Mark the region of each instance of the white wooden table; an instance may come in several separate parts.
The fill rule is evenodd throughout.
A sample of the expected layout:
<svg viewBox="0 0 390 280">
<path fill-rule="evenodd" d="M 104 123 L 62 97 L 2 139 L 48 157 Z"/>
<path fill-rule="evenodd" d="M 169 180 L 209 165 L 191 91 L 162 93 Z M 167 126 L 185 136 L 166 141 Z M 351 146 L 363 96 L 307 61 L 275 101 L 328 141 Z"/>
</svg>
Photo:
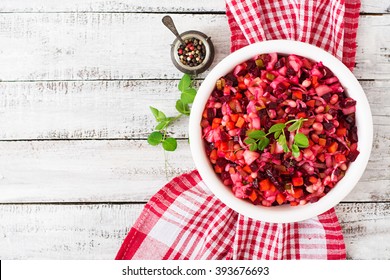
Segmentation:
<svg viewBox="0 0 390 280">
<path fill-rule="evenodd" d="M 167 181 L 162 149 L 148 146 L 145 139 L 155 124 L 147 106 L 151 105 L 173 114 L 175 101 L 179 96 L 176 86 L 181 75 L 170 62 L 169 48 L 174 36 L 160 23 L 164 14 L 171 14 L 179 30 L 197 29 L 211 36 L 217 51 L 214 65 L 229 53 L 229 31 L 224 11 L 224 1 L 194 0 L 189 1 L 169 0 L 111 0 L 70 0 L 64 1 L 42 0 L 0 0 L 0 259 L 113 259 L 123 239 L 147 200 Z M 356 188 L 336 209 L 345 235 L 348 259 L 390 259 L 390 71 L 390 1 L 364 0 L 362 4 L 358 40 L 357 66 L 355 72 L 366 92 L 372 109 L 374 122 L 374 144 L 371 158 L 366 171 Z M 178 151 L 169 154 L 168 178 L 171 178 L 194 168 L 187 141 L 187 119 L 183 119 L 172 128 L 175 137 L 180 138 Z"/>
</svg>

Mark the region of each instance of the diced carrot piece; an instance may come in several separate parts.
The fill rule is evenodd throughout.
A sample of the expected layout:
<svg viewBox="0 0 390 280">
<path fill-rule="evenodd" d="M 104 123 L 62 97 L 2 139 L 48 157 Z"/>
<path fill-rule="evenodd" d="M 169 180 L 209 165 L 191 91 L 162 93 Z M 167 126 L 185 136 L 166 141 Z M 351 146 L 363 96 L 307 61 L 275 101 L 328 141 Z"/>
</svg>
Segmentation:
<svg viewBox="0 0 390 280">
<path fill-rule="evenodd" d="M 242 99 L 242 97 L 243 97 L 241 93 L 237 92 L 235 98 L 238 99 Z"/>
<path fill-rule="evenodd" d="M 216 148 L 215 150 L 214 148 L 211 152 L 209 158 L 210 156 L 210 161 L 214 164 L 215 164 L 218 157 L 217 152 Z"/>
<path fill-rule="evenodd" d="M 261 191 L 266 191 L 271 189 L 271 185 L 272 187 L 273 185 L 268 178 L 266 179 L 265 179 L 261 181 L 260 180 L 259 186 Z"/>
<path fill-rule="evenodd" d="M 295 201 L 291 201 L 290 204 L 292 206 L 297 206 L 298 204 L 299 203 Z"/>
<path fill-rule="evenodd" d="M 221 144 L 219 148 L 219 150 L 225 152 L 229 150 L 228 143 L 226 142 L 221 142 Z"/>
<path fill-rule="evenodd" d="M 293 176 L 292 181 L 293 186 L 302 186 L 304 182 L 302 177 L 294 177 Z"/>
<path fill-rule="evenodd" d="M 253 172 L 252 171 L 250 167 L 248 166 L 250 165 L 245 165 L 243 168 L 244 171 L 249 174 Z"/>
<path fill-rule="evenodd" d="M 230 175 L 231 174 L 235 174 L 236 172 L 234 167 L 230 167 L 229 170 Z"/>
<path fill-rule="evenodd" d="M 212 129 L 214 129 L 218 127 L 219 127 L 219 126 L 221 123 L 222 119 L 220 118 L 214 118 L 212 124 Z"/>
<path fill-rule="evenodd" d="M 226 128 L 229 130 L 235 129 L 235 123 L 236 122 L 230 121 L 226 123 Z"/>
<path fill-rule="evenodd" d="M 292 193 L 292 195 L 294 198 L 298 198 L 302 197 L 304 193 L 302 189 L 298 188 L 293 190 L 295 191 Z"/>
<path fill-rule="evenodd" d="M 299 112 L 298 114 L 297 112 L 296 118 L 299 118 L 297 119 L 302 118 L 306 118 L 307 116 L 305 112 Z"/>
<path fill-rule="evenodd" d="M 316 76 L 312 76 L 312 83 L 313 87 L 317 87 L 318 85 L 318 77 Z"/>
<path fill-rule="evenodd" d="M 318 142 L 319 145 L 324 147 L 325 145 L 326 147 L 326 139 L 324 138 L 320 138 L 319 137 Z"/>
<path fill-rule="evenodd" d="M 325 160 L 325 156 L 323 153 L 317 156 L 317 157 L 319 161 L 324 162 Z"/>
<path fill-rule="evenodd" d="M 253 183 L 254 180 L 252 176 L 247 176 L 246 182 L 247 181 L 249 183 Z"/>
<path fill-rule="evenodd" d="M 248 198 L 253 202 L 257 199 L 257 195 L 255 191 L 253 190 L 251 194 L 250 194 Z"/>
<path fill-rule="evenodd" d="M 308 106 L 314 108 L 315 106 L 315 101 L 317 101 L 313 99 L 306 102 L 307 107 Z"/>
<path fill-rule="evenodd" d="M 298 99 L 302 99 L 302 92 L 297 90 L 298 91 L 293 91 L 293 95 L 292 93 L 293 98 Z"/>
<path fill-rule="evenodd" d="M 344 154 L 336 154 L 335 157 L 335 161 L 338 163 L 347 161 L 346 160 L 346 158 Z"/>
<path fill-rule="evenodd" d="M 336 131 L 336 135 L 340 137 L 342 137 L 346 136 L 347 132 L 347 129 L 345 128 L 338 128 Z"/>
<path fill-rule="evenodd" d="M 247 88 L 247 87 L 244 82 L 239 82 L 238 84 L 238 88 L 242 90 L 248 89 Z"/>
<path fill-rule="evenodd" d="M 245 123 L 245 122 L 244 118 L 240 117 L 239 117 L 235 125 L 236 127 L 241 128 L 242 128 L 242 127 Z"/>
<path fill-rule="evenodd" d="M 329 149 L 327 149 L 329 153 L 333 153 L 336 152 L 336 151 L 338 147 L 338 143 L 337 142 L 333 142 L 328 148 Z"/>
<path fill-rule="evenodd" d="M 222 121 L 222 119 L 220 118 L 214 118 L 213 120 L 213 124 L 214 123 L 220 124 Z"/>
<path fill-rule="evenodd" d="M 287 197 L 282 194 L 283 193 L 278 193 L 276 197 L 276 200 L 279 205 L 283 204 L 285 202 L 286 198 Z"/>
<path fill-rule="evenodd" d="M 235 161 L 237 158 L 235 153 L 233 152 L 229 152 L 225 154 L 225 158 L 231 161 Z"/>
<path fill-rule="evenodd" d="M 311 184 L 316 184 L 318 182 L 318 178 L 314 177 L 315 176 L 310 176 L 309 178 L 309 182 L 313 183 Z"/>
<path fill-rule="evenodd" d="M 221 169 L 223 168 L 217 165 L 215 165 L 214 168 L 215 173 L 222 173 L 223 170 Z"/>
<path fill-rule="evenodd" d="M 234 123 L 237 122 L 239 115 L 237 114 L 231 114 L 230 116 L 230 120 L 234 122 Z"/>
<path fill-rule="evenodd" d="M 276 189 L 275 185 L 271 183 L 271 187 L 270 187 L 269 191 L 274 192 L 276 192 Z"/>
</svg>

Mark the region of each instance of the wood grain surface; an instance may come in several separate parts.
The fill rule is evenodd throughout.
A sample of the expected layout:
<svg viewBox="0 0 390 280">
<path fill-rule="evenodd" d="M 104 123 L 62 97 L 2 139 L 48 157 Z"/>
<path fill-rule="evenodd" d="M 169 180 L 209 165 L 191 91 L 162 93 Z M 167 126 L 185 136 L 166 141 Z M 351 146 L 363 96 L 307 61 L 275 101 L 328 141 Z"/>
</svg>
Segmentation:
<svg viewBox="0 0 390 280">
<path fill-rule="evenodd" d="M 0 127 L 0 139 L 4 140 L 65 139 L 145 139 L 155 126 L 155 120 L 149 109 L 149 106 L 157 107 L 173 117 L 176 113 L 174 106 L 176 101 L 180 96 L 177 86 L 178 80 L 132 80 L 128 81 L 78 81 L 34 82 L 0 82 L 0 114 L 1 118 Z M 360 81 L 366 93 L 371 107 L 377 131 L 379 135 L 389 134 L 390 113 L 390 101 L 387 90 L 390 86 L 390 80 L 377 80 L 373 81 Z M 184 138 L 188 137 L 188 118 L 183 118 L 172 127 L 171 131 L 175 137 Z"/>
<path fill-rule="evenodd" d="M 22 12 L 26 13 L 31 12 L 103 12 L 119 12 L 158 13 L 175 12 L 198 13 L 206 12 L 211 13 L 225 13 L 225 5 L 223 0 L 208 0 L 186 1 L 184 5 L 182 0 L 130 0 L 132 1 L 121 0 L 110 1 L 104 0 L 70 0 L 64 1 L 42 0 L 2 0 L 0 4 L 0 12 Z M 390 3 L 386 0 L 361 0 L 361 13 L 390 13 Z"/>
<path fill-rule="evenodd" d="M 0 205 L 0 245 L 2 259 L 113 259 L 119 249 L 121 243 L 142 209 L 142 204 L 103 204 L 75 205 Z M 341 203 L 336 208 L 343 230 L 349 259 L 388 259 L 390 254 L 390 244 L 388 240 L 390 228 L 390 205 L 385 203 Z"/>
<path fill-rule="evenodd" d="M 129 1 L 111 0 L 0 0 L 0 259 L 113 259 L 123 239 L 147 200 L 170 179 L 194 168 L 188 145 L 188 119 L 184 118 L 171 127 L 172 135 L 180 139 L 178 150 L 173 153 L 164 153 L 161 148 L 149 146 L 145 140 L 155 124 L 147 106 L 152 105 L 171 115 L 175 114 L 174 103 L 179 96 L 177 84 L 182 74 L 170 62 L 169 49 L 174 37 L 160 22 L 164 14 L 171 14 L 180 32 L 195 28 L 211 36 L 217 51 L 213 66 L 229 53 L 229 30 L 226 19 L 224 1 L 134 0 Z M 358 32 L 358 47 L 355 73 L 367 94 L 374 120 L 374 140 L 372 154 L 367 168 L 357 186 L 336 209 L 341 223 L 350 259 L 390 259 L 390 101 L 388 97 L 390 84 L 390 3 L 386 0 L 375 1 L 363 0 Z M 207 72 L 199 77 L 200 84 Z"/>
<path fill-rule="evenodd" d="M 134 79 L 169 79 L 180 78 L 181 74 L 173 65 L 170 59 L 170 45 L 175 38 L 161 22 L 162 15 L 150 13 L 0 13 L 0 20 L 2 27 L 0 34 L 0 65 L 9 65 L 13 67 L 0 67 L 0 79 L 4 81 L 91 80 Z M 362 79 L 387 79 L 390 74 L 390 33 L 388 29 L 390 22 L 390 15 L 363 15 L 360 19 L 360 27 L 358 31 L 358 46 L 355 75 Z M 226 16 L 222 14 L 176 14 L 172 16 L 180 30 L 188 30 L 196 28 L 211 37 L 217 51 L 215 57 L 213 66 L 229 53 L 229 31 Z M 374 42 L 367 45 L 363 42 Z M 207 73 L 199 76 L 204 77 Z"/>
</svg>

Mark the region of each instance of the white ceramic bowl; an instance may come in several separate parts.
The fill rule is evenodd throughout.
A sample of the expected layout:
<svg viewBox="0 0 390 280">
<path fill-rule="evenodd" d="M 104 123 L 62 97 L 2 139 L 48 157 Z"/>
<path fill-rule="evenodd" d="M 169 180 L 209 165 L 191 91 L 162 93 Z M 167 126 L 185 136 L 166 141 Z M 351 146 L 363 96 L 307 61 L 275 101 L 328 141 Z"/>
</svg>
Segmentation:
<svg viewBox="0 0 390 280">
<path fill-rule="evenodd" d="M 373 136 L 373 127 L 371 111 L 365 93 L 357 80 L 347 67 L 332 55 L 317 47 L 302 42 L 283 40 L 271 40 L 250 45 L 231 54 L 222 60 L 207 76 L 200 87 L 192 107 L 189 126 L 189 134 L 191 151 L 196 167 L 208 188 L 224 203 L 232 209 L 241 214 L 257 220 L 281 223 L 301 221 L 318 215 L 332 208 L 348 195 L 355 186 L 364 172 L 370 156 Z M 296 54 L 310 59 L 314 61 L 322 61 L 339 79 L 349 96 L 356 100 L 356 124 L 358 131 L 358 149 L 360 153 L 356 160 L 351 163 L 345 175 L 332 190 L 317 202 L 295 207 L 287 205 L 268 207 L 253 204 L 248 201 L 235 197 L 231 189 L 223 184 L 214 171 L 205 151 L 200 123 L 205 105 L 218 79 L 231 71 L 238 64 L 250 59 L 257 54 L 275 52 L 283 54 Z"/>
</svg>

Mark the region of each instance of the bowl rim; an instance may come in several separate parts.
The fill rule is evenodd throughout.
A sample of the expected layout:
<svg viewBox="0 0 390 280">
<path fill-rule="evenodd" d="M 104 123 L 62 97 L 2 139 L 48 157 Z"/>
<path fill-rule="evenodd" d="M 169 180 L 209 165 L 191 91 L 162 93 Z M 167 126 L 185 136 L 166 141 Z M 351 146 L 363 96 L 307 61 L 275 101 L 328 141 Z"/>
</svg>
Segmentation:
<svg viewBox="0 0 390 280">
<path fill-rule="evenodd" d="M 367 165 L 371 152 L 373 137 L 373 125 L 370 107 L 364 91 L 356 78 L 344 64 L 334 56 L 320 48 L 306 43 L 289 40 L 270 40 L 249 45 L 230 54 L 217 64 L 208 74 L 200 86 L 192 107 L 189 122 L 189 136 L 191 153 L 196 167 L 205 184 L 215 196 L 230 208 L 239 213 L 250 218 L 266 222 L 283 223 L 296 222 L 312 218 L 327 211 L 335 206 L 349 194 L 359 181 Z M 356 160 L 351 163 L 345 175 L 330 192 L 317 202 L 293 207 L 286 205 L 271 207 L 256 206 L 247 201 L 235 197 L 230 188 L 223 185 L 211 166 L 204 148 L 200 123 L 204 107 L 215 84 L 216 80 L 230 72 L 235 66 L 259 54 L 274 52 L 285 54 L 294 54 L 308 58 L 315 61 L 320 61 L 332 71 L 338 78 L 349 96 L 356 100 L 356 124 L 358 131 L 358 146 L 360 153 Z"/>
</svg>

